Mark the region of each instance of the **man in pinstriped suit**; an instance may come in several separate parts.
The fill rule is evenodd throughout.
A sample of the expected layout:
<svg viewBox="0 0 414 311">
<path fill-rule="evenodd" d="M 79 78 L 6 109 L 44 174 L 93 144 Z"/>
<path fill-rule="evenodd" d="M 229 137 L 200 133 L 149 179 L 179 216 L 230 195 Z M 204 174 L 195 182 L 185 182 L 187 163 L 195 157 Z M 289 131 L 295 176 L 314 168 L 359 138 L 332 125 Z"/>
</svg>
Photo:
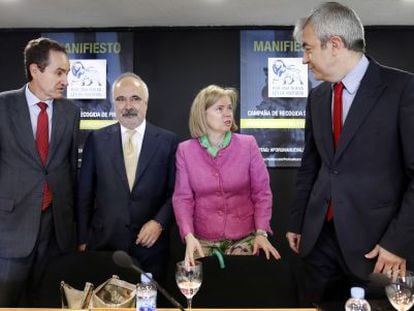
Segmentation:
<svg viewBox="0 0 414 311">
<path fill-rule="evenodd" d="M 0 93 L 0 307 L 16 307 L 27 284 L 36 282 L 47 262 L 52 256 L 68 250 L 74 245 L 73 189 L 76 178 L 79 120 L 79 108 L 62 97 L 67 84 L 67 75 L 69 68 L 69 61 L 63 46 L 52 40 L 45 38 L 39 38 L 28 43 L 25 50 L 25 60 L 26 72 L 29 82 L 21 89 Z M 40 127 L 45 135 L 46 153 L 42 154 L 38 145 Z M 40 126 L 39 120 L 42 113 L 45 117 Z M 46 201 L 45 184 L 49 188 Z"/>
</svg>

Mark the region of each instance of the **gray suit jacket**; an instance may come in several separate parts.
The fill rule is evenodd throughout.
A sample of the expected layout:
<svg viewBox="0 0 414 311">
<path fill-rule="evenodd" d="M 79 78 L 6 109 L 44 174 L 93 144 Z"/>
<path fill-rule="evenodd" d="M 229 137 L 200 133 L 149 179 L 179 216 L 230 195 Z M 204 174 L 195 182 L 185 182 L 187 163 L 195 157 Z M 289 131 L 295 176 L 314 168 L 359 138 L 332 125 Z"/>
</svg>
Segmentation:
<svg viewBox="0 0 414 311">
<path fill-rule="evenodd" d="M 53 195 L 53 215 L 56 237 L 59 247 L 63 250 L 68 250 L 73 243 L 74 214 L 74 185 L 76 180 L 79 121 L 80 115 L 79 108 L 66 99 L 54 100 L 51 140 L 46 165 L 42 165 L 37 149 L 31 124 L 29 112 L 25 96 L 25 87 L 17 90 L 0 93 L 0 257 L 24 257 L 30 254 L 35 244 L 39 229 L 41 212 L 42 190 L 46 179 Z"/>
<path fill-rule="evenodd" d="M 300 250 L 302 256 L 308 255 L 314 247 L 323 226 L 329 200 L 332 200 L 335 229 L 342 253 L 349 268 L 358 276 L 365 277 L 373 270 L 375 260 L 369 260 L 363 257 L 378 243 L 386 249 L 407 259 L 414 257 L 414 75 L 382 66 L 371 60 L 366 73 L 361 82 L 344 125 L 336 151 L 333 144 L 331 113 L 331 88 L 329 83 L 324 83 L 312 90 L 308 98 L 305 136 L 306 144 L 297 180 L 297 196 L 290 214 L 289 231 L 302 234 Z"/>
</svg>

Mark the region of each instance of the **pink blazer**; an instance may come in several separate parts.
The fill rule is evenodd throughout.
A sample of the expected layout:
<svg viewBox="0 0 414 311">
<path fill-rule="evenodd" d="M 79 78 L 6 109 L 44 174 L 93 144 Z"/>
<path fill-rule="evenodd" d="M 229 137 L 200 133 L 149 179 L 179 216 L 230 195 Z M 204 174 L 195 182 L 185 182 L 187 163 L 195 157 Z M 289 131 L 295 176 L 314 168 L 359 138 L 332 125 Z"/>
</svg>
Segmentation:
<svg viewBox="0 0 414 311">
<path fill-rule="evenodd" d="M 270 220 L 272 212 L 272 194 L 269 182 L 269 176 L 256 142 L 253 136 L 233 133 L 229 146 L 219 151 L 215 159 L 202 147 L 197 139 L 190 139 L 179 144 L 176 157 L 177 172 L 173 197 L 173 208 L 182 239 L 189 233 L 193 233 L 196 237 L 207 240 L 236 239 L 243 238 L 259 228 L 271 232 L 270 225 Z"/>
</svg>

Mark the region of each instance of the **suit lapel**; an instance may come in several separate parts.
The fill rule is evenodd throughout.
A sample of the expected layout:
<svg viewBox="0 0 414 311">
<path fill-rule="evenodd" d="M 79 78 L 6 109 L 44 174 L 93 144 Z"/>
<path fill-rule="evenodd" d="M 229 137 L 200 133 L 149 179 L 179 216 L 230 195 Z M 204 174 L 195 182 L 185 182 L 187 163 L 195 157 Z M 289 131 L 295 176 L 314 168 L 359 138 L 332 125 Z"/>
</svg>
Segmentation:
<svg viewBox="0 0 414 311">
<path fill-rule="evenodd" d="M 316 117 L 320 116 L 320 119 L 316 118 L 313 118 L 313 126 L 315 129 L 315 133 L 320 133 L 322 137 L 322 145 L 325 151 L 327 158 L 331 160 L 333 158 L 334 152 L 332 129 L 331 103 L 332 97 L 332 91 L 329 83 L 325 83 L 313 96 L 312 101 L 314 102 L 312 108 L 316 111 L 312 113 Z"/>
<path fill-rule="evenodd" d="M 369 113 L 373 108 L 380 97 L 385 87 L 381 78 L 381 74 L 379 65 L 371 61 L 366 73 L 362 80 L 352 104 L 344 125 L 335 155 L 335 160 L 339 159 L 351 141 L 358 129 L 367 117 Z"/>
<path fill-rule="evenodd" d="M 107 151 L 109 153 L 116 171 L 119 175 L 122 181 L 123 186 L 129 190 L 129 186 L 126 171 L 123 155 L 122 139 L 121 134 L 120 125 L 121 124 L 117 123 L 111 126 L 106 129 L 106 134 L 104 137 L 108 142 L 104 145 L 109 147 Z"/>
<path fill-rule="evenodd" d="M 66 115 L 64 110 L 64 106 L 65 103 L 59 100 L 54 100 L 53 105 L 52 128 L 51 139 L 47 158 L 46 167 L 50 162 L 59 145 L 62 141 L 67 124 Z"/>
<path fill-rule="evenodd" d="M 22 87 L 15 98 L 15 102 L 11 103 L 11 118 L 13 121 L 16 140 L 22 149 L 28 153 L 40 166 L 43 166 L 39 155 L 37 149 L 34 136 L 33 129 L 31 125 L 30 114 L 25 95 L 25 87 Z"/>
<path fill-rule="evenodd" d="M 139 158 L 136 176 L 134 186 L 137 184 L 151 161 L 153 155 L 157 149 L 159 142 L 158 132 L 156 130 L 148 121 L 147 123 L 142 146 Z"/>
</svg>

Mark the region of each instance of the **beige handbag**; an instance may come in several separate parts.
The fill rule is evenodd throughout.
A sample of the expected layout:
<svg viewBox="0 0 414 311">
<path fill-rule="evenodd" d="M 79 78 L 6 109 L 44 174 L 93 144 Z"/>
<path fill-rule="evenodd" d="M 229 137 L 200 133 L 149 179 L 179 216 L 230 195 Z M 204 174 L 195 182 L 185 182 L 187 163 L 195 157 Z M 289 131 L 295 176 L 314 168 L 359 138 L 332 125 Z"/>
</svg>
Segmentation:
<svg viewBox="0 0 414 311">
<path fill-rule="evenodd" d="M 127 282 L 119 279 L 118 275 L 113 275 L 113 276 L 95 289 L 92 299 L 93 307 L 116 308 L 131 308 L 135 307 L 136 285 Z"/>
<path fill-rule="evenodd" d="M 86 283 L 83 291 L 75 289 L 63 281 L 61 283 L 61 292 L 62 308 L 77 309 L 100 308 L 131 308 L 135 307 L 136 285 L 127 282 L 119 279 L 118 275 L 113 275 L 112 277 L 100 285 L 94 290 L 94 285 L 88 282 Z"/>
<path fill-rule="evenodd" d="M 60 286 L 61 296 L 62 308 L 77 309 L 85 309 L 89 308 L 91 300 L 93 293 L 94 285 L 86 281 L 83 291 L 75 289 L 68 284 L 63 281 L 62 280 Z"/>
</svg>

